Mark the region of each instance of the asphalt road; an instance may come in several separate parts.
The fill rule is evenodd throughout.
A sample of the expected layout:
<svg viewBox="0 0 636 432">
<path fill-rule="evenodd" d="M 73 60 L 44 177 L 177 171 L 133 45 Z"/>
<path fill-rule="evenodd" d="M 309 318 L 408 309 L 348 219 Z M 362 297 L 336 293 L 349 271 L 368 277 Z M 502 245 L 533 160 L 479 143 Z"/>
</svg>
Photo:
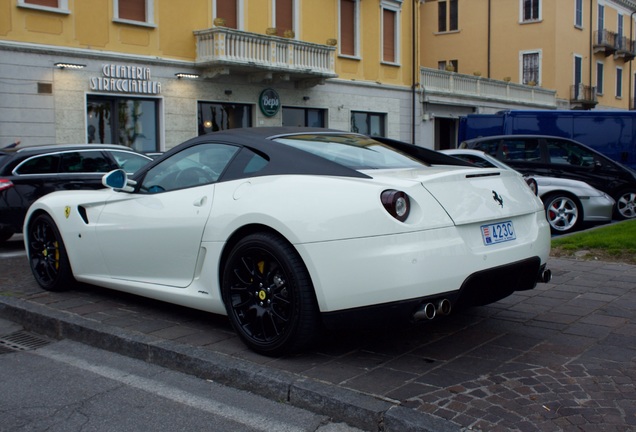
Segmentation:
<svg viewBox="0 0 636 432">
<path fill-rule="evenodd" d="M 327 417 L 213 382 L 68 340 L 53 341 L 23 332 L 0 319 L 0 334 L 8 333 L 14 337 L 0 339 L 0 380 L 2 387 L 0 394 L 1 418 L 0 431 L 158 431 L 226 431 L 247 432 L 270 431 L 293 432 L 354 432 L 359 430 L 346 425 L 333 423 Z"/>
</svg>

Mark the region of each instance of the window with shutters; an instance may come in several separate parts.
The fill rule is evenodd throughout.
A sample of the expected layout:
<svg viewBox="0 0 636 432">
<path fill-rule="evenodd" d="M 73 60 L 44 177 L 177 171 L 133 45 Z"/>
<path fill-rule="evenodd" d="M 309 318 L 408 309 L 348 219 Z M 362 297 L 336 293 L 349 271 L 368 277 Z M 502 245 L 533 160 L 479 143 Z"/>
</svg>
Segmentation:
<svg viewBox="0 0 636 432">
<path fill-rule="evenodd" d="M 400 28 L 399 30 L 401 1 L 387 0 L 382 0 L 381 5 L 382 51 L 382 62 L 385 63 L 398 64 L 400 56 L 399 49 L 400 39 L 399 41 Z"/>
<path fill-rule="evenodd" d="M 296 28 L 295 25 L 295 14 L 297 10 L 297 0 L 273 0 L 274 4 L 274 25 L 277 31 L 277 36 L 295 37 Z"/>
<path fill-rule="evenodd" d="M 153 24 L 153 0 L 114 0 L 114 11 L 115 21 L 144 24 Z"/>
<path fill-rule="evenodd" d="M 596 62 L 596 91 L 598 95 L 602 95 L 604 91 L 604 63 L 600 62 Z"/>
<path fill-rule="evenodd" d="M 615 93 L 616 98 L 622 98 L 623 92 L 623 69 L 617 66 L 616 71 L 616 95 Z"/>
<path fill-rule="evenodd" d="M 243 29 L 242 18 L 243 0 L 215 0 L 215 7 L 214 18 L 223 18 L 225 22 L 224 26 L 230 28 L 239 29 Z"/>
<path fill-rule="evenodd" d="M 339 28 L 340 33 L 339 38 L 339 43 L 340 55 L 346 56 L 359 57 L 359 51 L 360 19 L 359 12 L 360 0 L 340 0 L 340 5 Z"/>
<path fill-rule="evenodd" d="M 17 5 L 21 7 L 33 9 L 37 9 L 68 14 L 71 12 L 68 9 L 68 0 L 18 0 Z"/>
</svg>

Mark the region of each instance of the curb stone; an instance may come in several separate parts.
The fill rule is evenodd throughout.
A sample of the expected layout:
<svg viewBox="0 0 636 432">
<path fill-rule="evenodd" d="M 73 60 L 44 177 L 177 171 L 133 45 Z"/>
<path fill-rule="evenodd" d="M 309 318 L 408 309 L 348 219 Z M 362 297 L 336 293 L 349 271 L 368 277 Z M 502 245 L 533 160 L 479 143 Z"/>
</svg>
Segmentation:
<svg viewBox="0 0 636 432">
<path fill-rule="evenodd" d="M 213 381 L 314 412 L 367 431 L 390 432 L 458 432 L 463 429 L 453 423 L 355 391 L 337 387 L 315 380 L 298 377 L 291 373 L 268 368 L 204 349 L 191 347 L 154 337 L 125 331 L 118 328 L 90 320 L 62 311 L 53 310 L 41 305 L 10 297 L 0 296 L 0 317 L 21 325 L 25 329 L 53 339 L 68 339 L 168 368 Z"/>
</svg>

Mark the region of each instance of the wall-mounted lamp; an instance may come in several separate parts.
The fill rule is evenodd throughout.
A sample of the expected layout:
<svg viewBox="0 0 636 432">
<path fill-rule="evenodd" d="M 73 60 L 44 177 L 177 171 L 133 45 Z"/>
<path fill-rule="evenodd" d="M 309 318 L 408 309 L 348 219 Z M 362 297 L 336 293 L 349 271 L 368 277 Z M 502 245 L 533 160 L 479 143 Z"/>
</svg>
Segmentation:
<svg viewBox="0 0 636 432">
<path fill-rule="evenodd" d="M 225 95 L 230 96 L 233 92 L 232 90 L 228 89 L 227 89 L 224 91 Z"/>
<path fill-rule="evenodd" d="M 86 67 L 86 65 L 82 64 L 76 64 L 70 63 L 58 62 L 53 65 L 61 69 L 82 69 Z"/>
<path fill-rule="evenodd" d="M 199 74 L 187 73 L 176 73 L 175 76 L 179 79 L 185 78 L 190 79 L 195 79 L 199 78 Z"/>
<path fill-rule="evenodd" d="M 207 128 L 211 128 L 212 126 L 212 121 L 208 120 L 204 121 L 204 127 Z"/>
<path fill-rule="evenodd" d="M 303 100 L 306 101 L 310 100 L 310 97 L 308 96 L 303 96 Z"/>
</svg>

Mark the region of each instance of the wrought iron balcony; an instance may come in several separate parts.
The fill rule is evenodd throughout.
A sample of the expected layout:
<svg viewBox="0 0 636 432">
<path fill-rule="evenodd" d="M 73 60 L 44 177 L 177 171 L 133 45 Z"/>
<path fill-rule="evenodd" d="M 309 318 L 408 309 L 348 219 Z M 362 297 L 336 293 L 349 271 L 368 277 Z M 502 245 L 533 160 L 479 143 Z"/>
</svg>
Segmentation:
<svg viewBox="0 0 636 432">
<path fill-rule="evenodd" d="M 634 41 L 625 36 L 620 37 L 616 36 L 615 41 L 615 46 L 616 50 L 614 54 L 614 58 L 622 58 L 626 61 L 630 61 L 636 57 L 636 50 Z"/>
<path fill-rule="evenodd" d="M 592 86 L 588 86 L 580 83 L 571 86 L 570 91 L 570 104 L 572 109 L 592 109 L 598 103 L 597 98 L 596 91 L 596 87 Z"/>
<path fill-rule="evenodd" d="M 196 38 L 196 65 L 202 69 L 202 76 L 209 78 L 230 74 L 244 74 L 250 82 L 294 81 L 301 86 L 311 86 L 322 83 L 328 78 L 335 78 L 335 47 L 300 41 L 294 39 L 248 32 L 222 27 L 214 27 L 209 29 L 194 31 Z"/>
<path fill-rule="evenodd" d="M 594 53 L 603 52 L 606 57 L 612 54 L 616 51 L 616 42 L 615 44 L 616 34 L 608 30 L 602 29 L 604 30 L 596 30 L 594 33 L 593 49 Z"/>
</svg>

